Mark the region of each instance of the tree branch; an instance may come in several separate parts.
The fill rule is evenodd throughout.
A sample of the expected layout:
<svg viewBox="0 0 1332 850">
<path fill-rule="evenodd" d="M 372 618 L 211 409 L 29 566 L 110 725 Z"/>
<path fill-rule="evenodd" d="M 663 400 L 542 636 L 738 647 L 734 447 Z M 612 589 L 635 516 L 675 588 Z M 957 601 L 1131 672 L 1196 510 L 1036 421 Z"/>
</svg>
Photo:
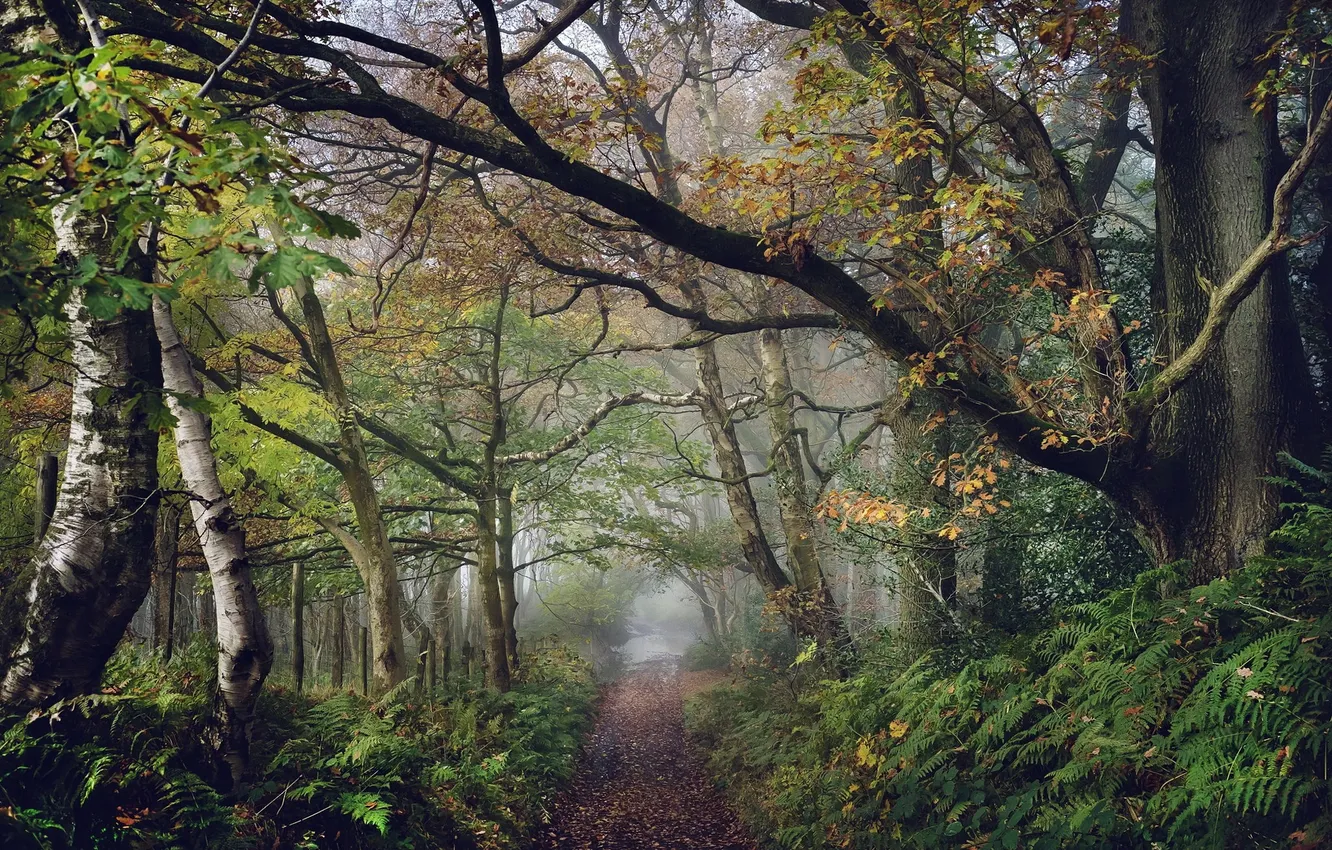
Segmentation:
<svg viewBox="0 0 1332 850">
<path fill-rule="evenodd" d="M 607 400 L 580 425 L 547 449 L 530 451 L 497 457 L 496 462 L 500 467 L 520 463 L 540 463 L 551 459 L 577 445 L 616 409 L 626 406 L 646 403 L 669 407 L 682 407 L 696 405 L 698 401 L 697 392 L 674 395 L 663 395 L 643 390 Z"/>
<path fill-rule="evenodd" d="M 1272 223 L 1266 235 L 1250 252 L 1225 282 L 1211 290 L 1207 314 L 1199 333 L 1183 352 L 1143 388 L 1129 398 L 1130 424 L 1136 433 L 1145 433 L 1145 426 L 1153 414 L 1175 391 L 1196 374 L 1221 340 L 1239 305 L 1257 288 L 1268 265 L 1274 258 L 1314 237 L 1316 233 L 1302 239 L 1291 238 L 1294 196 L 1332 131 L 1332 98 L 1324 104 L 1304 147 L 1279 182 L 1274 195 Z"/>
</svg>

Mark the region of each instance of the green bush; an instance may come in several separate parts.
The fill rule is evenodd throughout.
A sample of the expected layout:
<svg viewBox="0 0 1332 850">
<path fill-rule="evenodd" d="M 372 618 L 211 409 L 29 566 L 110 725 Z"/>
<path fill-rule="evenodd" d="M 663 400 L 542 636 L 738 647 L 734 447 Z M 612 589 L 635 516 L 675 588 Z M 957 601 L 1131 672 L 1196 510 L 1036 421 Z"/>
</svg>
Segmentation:
<svg viewBox="0 0 1332 850">
<path fill-rule="evenodd" d="M 305 847 L 522 847 L 524 836 L 541 821 L 555 788 L 570 776 L 595 693 L 586 666 L 561 651 L 533 658 L 523 684 L 503 696 L 457 681 L 429 698 L 412 692 L 412 681 L 374 702 L 350 693 L 325 694 L 322 700 L 271 687 L 262 696 L 253 757 L 262 775 L 239 799 L 222 800 L 201 777 L 209 762 L 201 744 L 207 729 L 210 651 L 205 644 L 168 666 L 133 666 L 123 658 L 108 668 L 108 693 L 69 701 L 42 715 L 0 718 L 0 845 L 6 848 Z"/>
<path fill-rule="evenodd" d="M 683 669 L 691 671 L 718 670 L 726 669 L 730 666 L 732 659 L 731 648 L 723 642 L 714 640 L 698 641 L 685 648 L 681 662 Z"/>
<path fill-rule="evenodd" d="M 1332 843 L 1332 796 L 1328 783 L 1332 701 L 1332 512 L 1320 505 L 1302 505 L 1273 541 L 1271 554 L 1228 578 L 1182 592 L 1184 571 L 1166 568 L 1141 575 L 1132 586 L 1074 610 L 1034 641 L 1024 655 L 999 655 L 971 662 L 954 674 L 943 674 L 926 659 L 894 677 L 869 672 L 793 694 L 769 681 L 704 693 L 689 706 L 688 722 L 756 830 L 788 848 L 977 847 L 1314 847 Z"/>
</svg>

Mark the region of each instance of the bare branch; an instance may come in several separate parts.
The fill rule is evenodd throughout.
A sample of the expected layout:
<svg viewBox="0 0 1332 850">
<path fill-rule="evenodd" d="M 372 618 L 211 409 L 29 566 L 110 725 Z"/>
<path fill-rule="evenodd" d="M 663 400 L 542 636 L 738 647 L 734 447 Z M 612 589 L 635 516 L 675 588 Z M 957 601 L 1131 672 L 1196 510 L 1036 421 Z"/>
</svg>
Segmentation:
<svg viewBox="0 0 1332 850">
<path fill-rule="evenodd" d="M 651 392 L 639 391 L 607 400 L 580 425 L 547 449 L 517 453 L 496 458 L 496 463 L 501 466 L 519 463 L 539 463 L 553 458 L 579 444 L 603 421 L 615 410 L 621 407 L 645 403 L 669 407 L 684 407 L 698 404 L 698 395 L 694 392 L 676 395 L 664 395 Z"/>
</svg>

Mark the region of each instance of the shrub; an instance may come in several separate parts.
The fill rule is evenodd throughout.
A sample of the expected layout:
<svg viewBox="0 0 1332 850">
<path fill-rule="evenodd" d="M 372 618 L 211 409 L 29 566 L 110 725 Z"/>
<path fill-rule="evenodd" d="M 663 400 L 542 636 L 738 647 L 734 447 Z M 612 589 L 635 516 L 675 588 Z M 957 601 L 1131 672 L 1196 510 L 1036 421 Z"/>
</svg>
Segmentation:
<svg viewBox="0 0 1332 850">
<path fill-rule="evenodd" d="M 1075 609 L 1033 642 L 1028 652 L 975 660 L 954 674 L 941 674 L 927 658 L 893 677 L 868 672 L 791 695 L 769 682 L 706 693 L 689 706 L 689 726 L 711 755 L 711 768 L 726 777 L 755 828 L 783 847 L 1027 847 L 1313 847 L 1332 840 L 1327 767 L 1332 731 L 1332 613 L 1332 512 L 1320 505 L 1302 505 L 1273 541 L 1273 553 L 1226 579 L 1182 592 L 1184 570 L 1169 568 L 1142 574 L 1132 586 Z"/>
<path fill-rule="evenodd" d="M 586 666 L 561 651 L 534 659 L 525 682 L 504 696 L 456 682 L 429 698 L 414 695 L 410 682 L 375 701 L 346 692 L 304 697 L 280 688 L 268 688 L 261 700 L 253 757 L 263 774 L 238 800 L 223 800 L 201 779 L 208 763 L 201 747 L 211 688 L 199 660 L 209 661 L 207 646 L 168 666 L 140 666 L 130 679 L 117 681 L 132 668 L 122 659 L 108 669 L 109 693 L 71 700 L 41 715 L 0 718 L 0 845 L 7 848 L 240 847 L 270 846 L 374 848 L 428 846 L 503 848 L 523 846 L 523 837 L 540 821 L 557 785 L 570 776 L 594 692 Z"/>
<path fill-rule="evenodd" d="M 690 671 L 719 670 L 729 668 L 732 658 L 732 654 L 729 646 L 713 639 L 692 644 L 684 650 L 681 663 L 683 668 Z"/>
</svg>

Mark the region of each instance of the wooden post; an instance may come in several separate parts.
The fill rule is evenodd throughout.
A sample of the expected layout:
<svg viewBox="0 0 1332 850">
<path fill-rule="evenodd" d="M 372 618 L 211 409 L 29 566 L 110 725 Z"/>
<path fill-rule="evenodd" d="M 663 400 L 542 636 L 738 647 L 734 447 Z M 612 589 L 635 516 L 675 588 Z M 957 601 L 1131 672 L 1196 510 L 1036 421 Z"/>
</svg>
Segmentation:
<svg viewBox="0 0 1332 850">
<path fill-rule="evenodd" d="M 34 513 L 34 543 L 40 543 L 55 511 L 58 492 L 57 484 L 58 470 L 58 461 L 55 454 L 45 452 L 37 463 L 36 502 Z"/>
<path fill-rule="evenodd" d="M 466 678 L 470 678 L 474 672 L 473 667 L 473 647 L 470 640 L 464 642 L 461 649 L 462 653 L 460 669 Z"/>
<path fill-rule="evenodd" d="M 304 575 L 303 562 L 297 561 L 292 565 L 291 592 L 292 654 L 292 668 L 295 692 L 302 693 L 305 663 L 304 652 Z"/>
<path fill-rule="evenodd" d="M 362 693 L 368 696 L 369 692 L 369 643 L 368 628 L 363 626 L 360 629 L 360 650 L 361 672 L 361 685 Z"/>
</svg>

